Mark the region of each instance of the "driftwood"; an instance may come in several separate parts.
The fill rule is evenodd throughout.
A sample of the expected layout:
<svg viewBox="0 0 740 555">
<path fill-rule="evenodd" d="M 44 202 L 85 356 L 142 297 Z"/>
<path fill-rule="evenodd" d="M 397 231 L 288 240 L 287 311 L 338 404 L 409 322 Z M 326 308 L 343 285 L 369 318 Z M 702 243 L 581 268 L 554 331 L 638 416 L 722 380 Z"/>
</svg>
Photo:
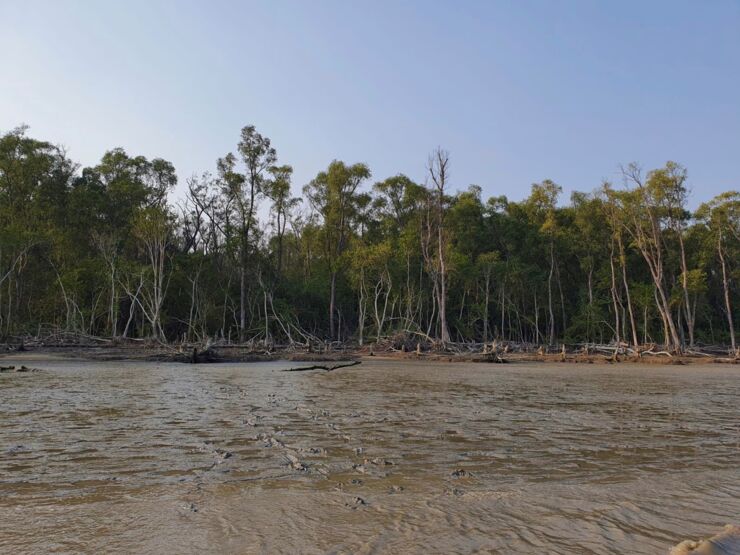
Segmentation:
<svg viewBox="0 0 740 555">
<path fill-rule="evenodd" d="M 648 355 L 661 356 L 659 355 L 668 356 L 669 358 L 673 358 L 673 356 L 670 352 L 666 351 L 655 351 L 654 346 L 649 349 L 641 352 L 641 356 L 644 355 Z"/>
<path fill-rule="evenodd" d="M 507 352 L 507 348 L 500 349 L 496 340 L 491 343 L 490 351 L 486 343 L 483 343 L 482 348 L 482 357 L 474 359 L 475 362 L 506 363 L 507 361 L 499 354 L 502 352 Z"/>
<path fill-rule="evenodd" d="M 490 363 L 503 364 L 509 362 L 497 353 L 489 352 L 478 356 L 475 356 L 469 359 L 471 362 Z"/>
<path fill-rule="evenodd" d="M 131 358 L 146 360 L 189 363 L 242 362 L 272 361 L 286 358 L 295 361 L 324 363 L 313 366 L 294 368 L 285 371 L 331 370 L 345 366 L 327 366 L 323 365 L 364 356 L 376 356 L 382 353 L 404 352 L 419 359 L 424 355 L 457 357 L 474 362 L 505 363 L 510 354 L 516 360 L 516 354 L 536 355 L 538 359 L 581 362 L 603 360 L 610 363 L 626 360 L 633 362 L 645 359 L 664 358 L 665 362 L 680 363 L 682 356 L 727 363 L 740 363 L 740 349 L 732 350 L 726 346 L 701 344 L 675 351 L 652 342 L 633 347 L 624 341 L 600 344 L 591 342 L 550 345 L 538 343 L 495 340 L 483 342 L 459 340 L 442 343 L 423 333 L 406 330 L 382 338 L 366 348 L 353 342 L 325 341 L 287 322 L 286 324 L 294 333 L 288 343 L 278 343 L 270 338 L 260 338 L 264 332 L 248 340 L 235 343 L 224 337 L 218 338 L 205 337 L 189 343 L 185 337 L 178 344 L 152 338 L 100 337 L 78 332 L 65 331 L 49 325 L 40 325 L 36 335 L 25 334 L 6 338 L 0 346 L 0 353 L 40 349 L 70 350 L 72 354 L 112 360 Z M 302 337 L 305 341 L 296 341 L 295 337 Z"/>
<path fill-rule="evenodd" d="M 12 365 L 10 366 L 0 366 L 0 372 L 4 373 L 9 372 L 23 373 L 32 372 L 40 372 L 43 370 L 36 368 L 29 368 L 24 365 L 17 367 Z"/>
<path fill-rule="evenodd" d="M 300 367 L 285 369 L 282 371 L 289 372 L 294 372 L 314 370 L 324 370 L 328 372 L 338 369 L 343 368 L 354 366 L 361 364 L 361 361 L 357 360 L 346 363 L 332 366 L 318 365 L 314 365 L 306 367 Z"/>
<path fill-rule="evenodd" d="M 193 364 L 207 362 L 205 363 L 214 362 L 218 360 L 217 356 L 210 344 L 206 344 L 204 348 L 199 350 L 198 346 L 193 346 L 192 351 L 189 358 L 189 362 Z"/>
</svg>

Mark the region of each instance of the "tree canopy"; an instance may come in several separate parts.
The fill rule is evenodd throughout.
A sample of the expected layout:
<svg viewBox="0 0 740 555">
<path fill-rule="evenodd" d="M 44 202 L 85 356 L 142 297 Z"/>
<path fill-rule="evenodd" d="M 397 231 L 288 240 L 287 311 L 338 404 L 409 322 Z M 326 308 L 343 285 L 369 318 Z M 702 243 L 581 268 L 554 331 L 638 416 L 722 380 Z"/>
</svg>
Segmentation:
<svg viewBox="0 0 740 555">
<path fill-rule="evenodd" d="M 645 173 L 636 163 L 623 168 L 624 184 L 594 184 L 593 192 L 576 192 L 563 203 L 561 186 L 548 179 L 533 185 L 529 196 L 518 203 L 501 196 L 483 200 L 481 187 L 455 182 L 450 153 L 438 148 L 430 155 L 425 185 L 399 174 L 373 182 L 367 165 L 334 160 L 303 188 L 303 198 L 292 197 L 292 167 L 281 162 L 270 140 L 250 125 L 242 129 L 235 151 L 214 162 L 214 172 L 188 179 L 185 198 L 172 197 L 177 178 L 172 163 L 111 149 L 92 167 L 79 167 L 61 147 L 30 137 L 25 127 L 0 135 L 0 338 L 57 330 L 117 338 L 145 337 L 165 341 L 257 341 L 272 345 L 313 340 L 368 342 L 403 336 L 436 343 L 510 341 L 538 344 L 591 343 L 662 344 L 675 351 L 706 343 L 736 346 L 739 306 L 740 192 L 728 191 L 690 211 L 687 169 L 673 161 Z"/>
</svg>

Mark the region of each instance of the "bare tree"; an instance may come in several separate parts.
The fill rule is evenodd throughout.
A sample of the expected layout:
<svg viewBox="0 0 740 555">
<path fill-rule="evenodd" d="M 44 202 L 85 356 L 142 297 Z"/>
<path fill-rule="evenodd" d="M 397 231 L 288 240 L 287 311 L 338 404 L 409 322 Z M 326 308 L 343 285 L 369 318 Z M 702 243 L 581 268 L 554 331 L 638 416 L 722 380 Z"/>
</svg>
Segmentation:
<svg viewBox="0 0 740 555">
<path fill-rule="evenodd" d="M 450 160 L 448 152 L 439 147 L 429 156 L 427 170 L 433 186 L 431 192 L 432 209 L 427 211 L 427 247 L 429 247 L 432 234 L 436 235 L 436 253 L 432 255 L 427 249 L 426 255 L 436 277 L 434 291 L 437 297 L 439 334 L 439 338 L 443 344 L 450 343 L 450 335 L 446 316 L 447 300 L 448 273 L 446 257 L 448 238 L 445 226 L 445 220 L 447 204 L 446 191 L 448 187 Z"/>
</svg>

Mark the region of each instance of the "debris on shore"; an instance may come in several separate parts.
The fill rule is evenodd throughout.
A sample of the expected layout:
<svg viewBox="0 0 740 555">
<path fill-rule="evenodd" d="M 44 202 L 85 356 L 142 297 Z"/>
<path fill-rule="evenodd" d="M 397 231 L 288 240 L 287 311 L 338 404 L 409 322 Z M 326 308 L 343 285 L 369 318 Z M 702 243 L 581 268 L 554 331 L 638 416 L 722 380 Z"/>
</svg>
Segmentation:
<svg viewBox="0 0 740 555">
<path fill-rule="evenodd" d="M 43 370 L 38 368 L 28 367 L 24 365 L 18 366 L 12 365 L 7 366 L 0 366 L 0 373 L 12 373 L 10 372 L 19 373 L 29 373 L 42 372 Z"/>
<path fill-rule="evenodd" d="M 306 367 L 301 367 L 289 368 L 282 371 L 289 372 L 295 372 L 315 370 L 323 370 L 328 372 L 342 368 L 345 368 L 361 364 L 362 361 L 356 360 L 347 363 L 339 364 L 331 366 L 323 365 L 314 365 Z"/>
<path fill-rule="evenodd" d="M 321 342 L 282 344 L 260 341 L 250 341 L 243 343 L 209 340 L 199 343 L 168 343 L 160 341 L 137 339 L 115 339 L 65 336 L 61 341 L 56 338 L 37 338 L 29 336 L 16 339 L 17 345 L 7 343 L 0 356 L 32 356 L 40 353 L 68 358 L 109 361 L 134 360 L 157 362 L 175 362 L 195 364 L 213 363 L 265 362 L 282 360 L 316 363 L 311 365 L 284 369 L 288 371 L 323 370 L 327 372 L 358 364 L 363 357 L 400 360 L 422 360 L 438 362 L 466 362 L 495 364 L 525 362 L 586 363 L 631 363 L 680 365 L 696 363 L 740 364 L 740 352 L 721 345 L 702 345 L 676 352 L 655 344 L 635 346 L 623 342 L 608 344 L 582 343 L 548 345 L 498 340 L 487 342 L 449 342 L 443 344 L 430 338 L 411 341 L 406 334 L 395 334 L 369 345 L 359 345 L 354 342 Z"/>
</svg>

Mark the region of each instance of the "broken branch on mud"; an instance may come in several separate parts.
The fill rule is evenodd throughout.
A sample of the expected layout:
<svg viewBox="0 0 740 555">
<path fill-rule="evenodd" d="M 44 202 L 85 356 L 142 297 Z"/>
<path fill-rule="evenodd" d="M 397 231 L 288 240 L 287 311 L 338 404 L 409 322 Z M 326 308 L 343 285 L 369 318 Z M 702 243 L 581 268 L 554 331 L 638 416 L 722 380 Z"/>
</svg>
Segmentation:
<svg viewBox="0 0 740 555">
<path fill-rule="evenodd" d="M 342 368 L 350 367 L 361 364 L 361 361 L 357 360 L 346 363 L 332 366 L 318 365 L 314 365 L 306 367 L 298 367 L 286 369 L 282 371 L 289 372 L 294 372 L 314 370 L 324 370 L 328 372 Z"/>
</svg>

